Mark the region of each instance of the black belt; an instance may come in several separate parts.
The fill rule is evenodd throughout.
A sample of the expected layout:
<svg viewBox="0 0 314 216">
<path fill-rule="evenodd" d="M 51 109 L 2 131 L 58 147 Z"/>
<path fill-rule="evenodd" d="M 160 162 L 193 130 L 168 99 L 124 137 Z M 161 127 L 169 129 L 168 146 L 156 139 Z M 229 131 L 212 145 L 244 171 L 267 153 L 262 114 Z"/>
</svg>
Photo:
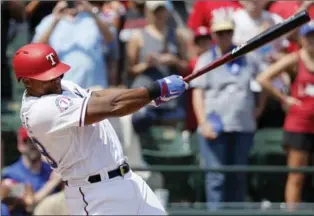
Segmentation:
<svg viewBox="0 0 314 216">
<path fill-rule="evenodd" d="M 130 167 L 128 163 L 125 162 L 116 169 L 114 170 L 109 171 L 108 174 L 109 179 L 111 179 L 119 176 L 123 176 L 130 171 Z M 88 177 L 88 182 L 92 183 L 96 183 L 101 181 L 101 176 L 100 174 L 96 174 Z M 68 181 L 64 181 L 64 184 L 68 186 Z"/>
</svg>

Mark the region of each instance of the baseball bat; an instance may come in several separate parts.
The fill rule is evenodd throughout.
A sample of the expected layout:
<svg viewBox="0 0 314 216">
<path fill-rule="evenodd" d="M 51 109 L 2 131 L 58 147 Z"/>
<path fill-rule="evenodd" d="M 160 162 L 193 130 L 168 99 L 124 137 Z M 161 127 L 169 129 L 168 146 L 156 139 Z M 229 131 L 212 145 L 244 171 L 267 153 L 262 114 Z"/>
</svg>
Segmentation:
<svg viewBox="0 0 314 216">
<path fill-rule="evenodd" d="M 306 23 L 311 20 L 310 16 L 306 10 L 302 10 L 302 11 L 290 17 L 284 21 L 273 26 L 261 33 L 244 43 L 236 47 L 228 53 L 217 59 L 209 64 L 187 76 L 183 78 L 185 82 L 189 82 L 195 78 L 199 77 L 205 73 L 233 60 L 254 50 L 285 34 L 298 27 Z"/>
</svg>

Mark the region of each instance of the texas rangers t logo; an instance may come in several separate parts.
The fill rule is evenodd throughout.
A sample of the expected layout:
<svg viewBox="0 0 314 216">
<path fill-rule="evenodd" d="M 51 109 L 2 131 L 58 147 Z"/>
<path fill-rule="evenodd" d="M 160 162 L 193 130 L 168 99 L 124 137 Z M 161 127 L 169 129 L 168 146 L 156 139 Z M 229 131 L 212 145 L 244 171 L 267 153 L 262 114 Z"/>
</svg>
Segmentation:
<svg viewBox="0 0 314 216">
<path fill-rule="evenodd" d="M 51 53 L 50 54 L 46 56 L 46 58 L 53 66 L 57 64 L 56 63 L 54 59 L 54 55 L 55 54 Z"/>
</svg>

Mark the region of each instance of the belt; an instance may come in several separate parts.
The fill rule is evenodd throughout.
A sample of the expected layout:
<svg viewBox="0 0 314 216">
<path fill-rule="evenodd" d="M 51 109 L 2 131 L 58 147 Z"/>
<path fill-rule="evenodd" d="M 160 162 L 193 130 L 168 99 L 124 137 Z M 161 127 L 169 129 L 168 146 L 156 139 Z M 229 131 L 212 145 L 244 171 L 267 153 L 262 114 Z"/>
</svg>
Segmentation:
<svg viewBox="0 0 314 216">
<path fill-rule="evenodd" d="M 129 172 L 130 171 L 130 167 L 128 163 L 127 164 L 126 162 L 122 164 L 116 169 L 109 171 L 108 174 L 109 179 L 111 179 L 119 176 L 123 176 Z M 102 181 L 101 176 L 100 174 L 94 174 L 96 175 L 89 176 L 87 180 L 88 182 L 92 183 L 96 183 Z M 63 181 L 63 183 L 67 186 L 69 186 L 69 182 L 67 181 Z"/>
</svg>

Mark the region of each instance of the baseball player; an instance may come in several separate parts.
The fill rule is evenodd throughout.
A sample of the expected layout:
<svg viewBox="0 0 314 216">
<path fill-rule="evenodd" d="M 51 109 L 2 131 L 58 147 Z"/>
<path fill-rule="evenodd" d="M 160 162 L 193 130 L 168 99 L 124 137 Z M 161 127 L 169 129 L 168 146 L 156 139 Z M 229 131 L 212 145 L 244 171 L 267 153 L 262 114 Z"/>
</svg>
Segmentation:
<svg viewBox="0 0 314 216">
<path fill-rule="evenodd" d="M 23 82 L 26 89 L 23 96 L 20 116 L 23 125 L 27 130 L 28 134 L 52 168 L 61 175 L 65 185 L 65 195 L 69 210 L 71 215 L 102 215 L 106 214 L 117 215 L 166 215 L 165 211 L 155 195 L 142 178 L 132 172 L 123 153 L 121 145 L 114 130 L 106 118 L 113 117 L 119 117 L 133 113 L 145 106 L 151 104 L 156 106 L 181 95 L 188 86 L 180 76 L 173 75 L 156 81 L 149 86 L 133 89 L 112 89 L 93 91 L 86 90 L 71 82 L 62 80 L 63 74 L 70 70 L 70 66 L 60 62 L 55 50 L 48 45 L 35 43 L 23 46 L 16 52 L 13 58 L 13 67 L 17 79 Z"/>
</svg>

